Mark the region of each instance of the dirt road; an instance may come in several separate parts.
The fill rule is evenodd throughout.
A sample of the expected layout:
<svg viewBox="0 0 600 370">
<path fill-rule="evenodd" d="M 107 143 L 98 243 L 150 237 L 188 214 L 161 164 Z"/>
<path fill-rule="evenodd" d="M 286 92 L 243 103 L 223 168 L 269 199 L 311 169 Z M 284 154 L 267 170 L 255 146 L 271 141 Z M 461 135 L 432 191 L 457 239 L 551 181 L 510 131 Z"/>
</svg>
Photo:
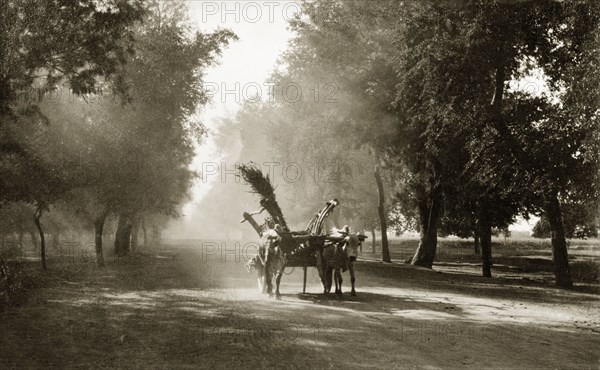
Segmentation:
<svg viewBox="0 0 600 370">
<path fill-rule="evenodd" d="M 593 368 L 600 368 L 600 296 L 572 291 L 568 292 L 527 280 L 487 279 L 460 273 L 442 273 L 404 265 L 362 261 L 357 264 L 357 297 L 323 296 L 315 269 L 309 269 L 308 294 L 301 294 L 302 271 L 298 268 L 282 279 L 282 301 L 274 301 L 257 293 L 255 278 L 243 269 L 243 260 L 204 255 L 198 245 L 163 252 L 159 258 L 150 255 L 111 263 L 106 269 L 93 271 L 83 277 L 71 276 L 50 287 L 37 290 L 23 307 L 12 308 L 0 316 L 0 363 L 3 368 L 195 368 L 374 368 Z"/>
</svg>

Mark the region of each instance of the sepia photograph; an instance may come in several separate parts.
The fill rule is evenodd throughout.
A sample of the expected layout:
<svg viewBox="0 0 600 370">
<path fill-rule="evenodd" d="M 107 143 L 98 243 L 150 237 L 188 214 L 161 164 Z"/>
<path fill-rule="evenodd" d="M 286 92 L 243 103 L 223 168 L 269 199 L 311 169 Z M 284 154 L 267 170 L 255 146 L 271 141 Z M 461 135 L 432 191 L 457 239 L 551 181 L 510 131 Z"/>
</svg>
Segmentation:
<svg viewBox="0 0 600 370">
<path fill-rule="evenodd" d="M 600 369 L 600 0 L 0 0 L 0 369 Z"/>
</svg>

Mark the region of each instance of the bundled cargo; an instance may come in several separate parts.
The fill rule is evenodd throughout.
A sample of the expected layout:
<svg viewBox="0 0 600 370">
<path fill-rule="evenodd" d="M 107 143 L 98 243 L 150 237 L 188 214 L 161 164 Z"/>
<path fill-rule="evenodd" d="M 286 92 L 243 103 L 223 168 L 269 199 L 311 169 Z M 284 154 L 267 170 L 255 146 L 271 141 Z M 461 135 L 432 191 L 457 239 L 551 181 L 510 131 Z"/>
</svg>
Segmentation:
<svg viewBox="0 0 600 370">
<path fill-rule="evenodd" d="M 348 227 L 331 234 L 324 233 L 324 223 L 327 218 L 340 203 L 337 199 L 330 200 L 309 222 L 304 230 L 290 231 L 275 196 L 274 189 L 268 175 L 264 175 L 258 166 L 251 164 L 240 166 L 240 175 L 260 197 L 259 203 L 261 207 L 258 211 L 250 213 L 244 212 L 242 222 L 250 223 L 261 239 L 260 246 L 256 256 L 247 263 L 248 270 L 257 269 L 259 290 L 273 296 L 273 280 L 276 286 L 275 297 L 280 299 L 279 285 L 285 267 L 302 267 L 304 272 L 303 285 L 303 293 L 306 292 L 307 267 L 316 267 L 324 289 L 325 294 L 330 291 L 332 283 L 331 279 L 332 271 L 343 267 L 350 258 L 346 251 L 350 237 Z M 269 215 L 261 225 L 253 217 L 266 211 Z M 367 236 L 361 235 L 355 235 L 352 240 L 364 241 Z M 341 275 L 339 281 L 339 287 L 336 279 L 336 293 L 341 293 Z M 354 293 L 354 282 L 353 269 L 351 269 L 352 292 Z"/>
</svg>

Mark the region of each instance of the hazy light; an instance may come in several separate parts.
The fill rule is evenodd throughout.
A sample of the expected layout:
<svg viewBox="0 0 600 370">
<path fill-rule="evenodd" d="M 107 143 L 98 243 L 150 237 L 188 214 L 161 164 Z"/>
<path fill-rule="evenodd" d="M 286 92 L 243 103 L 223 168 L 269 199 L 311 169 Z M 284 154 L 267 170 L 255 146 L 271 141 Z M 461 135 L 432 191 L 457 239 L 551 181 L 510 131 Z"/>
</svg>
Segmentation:
<svg viewBox="0 0 600 370">
<path fill-rule="evenodd" d="M 206 71 L 204 82 L 220 88 L 213 98 L 212 103 L 202 109 L 201 120 L 208 128 L 215 130 L 219 117 L 233 117 L 245 101 L 251 100 L 253 94 L 259 86 L 262 100 L 268 99 L 268 78 L 275 68 L 278 57 L 285 50 L 292 33 L 287 29 L 288 21 L 299 8 L 297 3 L 288 1 L 278 2 L 269 1 L 263 2 L 231 1 L 187 1 L 190 18 L 200 31 L 209 32 L 219 28 L 228 28 L 238 35 L 239 40 L 231 44 L 224 52 L 219 64 Z M 203 162 L 212 162 L 219 163 L 223 155 L 216 146 L 213 139 L 209 137 L 196 151 L 197 155 L 192 165 L 193 170 L 201 172 Z M 214 181 L 205 182 L 197 181 L 192 190 L 193 200 L 184 206 L 184 215 L 189 218 L 198 202 L 208 193 Z"/>
</svg>

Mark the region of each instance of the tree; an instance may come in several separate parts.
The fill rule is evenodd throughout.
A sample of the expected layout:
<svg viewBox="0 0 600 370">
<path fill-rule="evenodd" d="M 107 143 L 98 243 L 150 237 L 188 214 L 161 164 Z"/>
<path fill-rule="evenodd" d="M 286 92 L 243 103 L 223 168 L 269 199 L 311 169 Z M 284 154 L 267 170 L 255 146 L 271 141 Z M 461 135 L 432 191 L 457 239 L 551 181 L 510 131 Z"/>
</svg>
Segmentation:
<svg viewBox="0 0 600 370">
<path fill-rule="evenodd" d="M 269 132 L 273 133 L 270 141 L 281 159 L 304 164 L 304 168 L 318 168 L 325 171 L 328 178 L 313 176 L 314 182 L 302 187 L 298 186 L 293 199 L 303 198 L 320 200 L 332 196 L 341 199 L 340 213 L 347 219 L 365 219 L 359 214 L 372 212 L 365 207 L 377 207 L 377 202 L 364 201 L 376 188 L 384 199 L 380 204 L 379 227 L 382 233 L 383 247 L 382 259 L 389 261 L 389 254 L 385 234 L 387 230 L 384 180 L 374 174 L 377 165 L 391 166 L 390 157 L 383 144 L 388 140 L 396 119 L 391 108 L 389 91 L 394 83 L 382 43 L 376 42 L 386 38 L 386 30 L 371 23 L 383 19 L 369 16 L 385 14 L 384 6 L 378 2 L 374 10 L 368 6 L 355 2 L 332 2 L 319 1 L 303 3 L 303 16 L 295 19 L 290 25 L 296 34 L 289 51 L 282 59 L 283 68 L 272 77 L 276 86 L 299 85 L 304 92 L 311 91 L 290 105 L 288 96 L 276 96 L 273 106 L 278 112 Z M 302 217 L 309 218 L 316 207 L 311 206 Z M 378 131 L 370 129 L 375 125 L 379 126 Z M 371 179 L 364 178 L 367 173 Z"/>
<path fill-rule="evenodd" d="M 443 212 L 445 193 L 455 188 L 457 184 L 466 179 L 456 177 L 463 172 L 463 166 L 466 162 L 466 140 L 463 120 L 473 121 L 477 117 L 465 108 L 472 106 L 476 101 L 466 106 L 462 112 L 453 111 L 455 105 L 460 106 L 469 85 L 478 75 L 465 71 L 457 62 L 461 57 L 463 46 L 446 26 L 446 19 L 454 19 L 447 8 L 433 2 L 408 3 L 396 13 L 394 40 L 397 47 L 393 55 L 396 64 L 393 68 L 398 79 L 394 93 L 396 111 L 400 119 L 394 145 L 396 156 L 408 170 L 410 176 L 407 181 L 410 198 L 402 203 L 409 209 L 417 209 L 420 235 L 420 242 L 411 263 L 415 265 L 431 268 L 435 259 L 438 229 Z"/>
<path fill-rule="evenodd" d="M 93 0 L 86 0 L 75 2 L 65 0 L 40 2 L 29 0 L 1 0 L 0 5 L 0 125 L 5 126 L 24 116 L 40 115 L 36 101 L 65 82 L 75 94 L 86 94 L 98 91 L 98 76 L 112 82 L 113 90 L 123 95 L 126 91 L 118 76 L 121 67 L 131 50 L 133 42 L 131 25 L 143 15 L 142 1 L 116 0 L 103 5 Z M 10 137 L 2 136 L 0 140 L 0 149 L 3 154 L 7 152 L 19 152 L 19 148 Z M 7 193 L 2 189 L 3 196 Z"/>
<path fill-rule="evenodd" d="M 430 163 L 432 184 L 421 193 L 432 200 L 429 219 L 437 219 L 436 197 L 427 196 L 433 190 L 436 195 L 454 187 L 443 173 L 453 166 L 446 158 L 453 158 L 453 151 L 443 151 L 449 142 L 443 123 L 453 121 L 454 113 L 464 113 L 465 107 L 475 107 L 466 122 L 479 133 L 476 141 L 459 141 L 455 148 L 466 147 L 476 169 L 477 180 L 486 189 L 502 188 L 494 175 L 505 173 L 508 167 L 519 173 L 510 183 L 517 185 L 516 179 L 529 184 L 537 198 L 536 204 L 549 214 L 553 232 L 553 252 L 557 285 L 567 287 L 571 285 L 559 198 L 578 194 L 585 180 L 576 174 L 589 174 L 592 167 L 584 160 L 582 143 L 589 131 L 577 115 L 567 114 L 566 98 L 561 106 L 552 102 L 560 86 L 570 90 L 574 80 L 569 73 L 576 70 L 580 73 L 592 65 L 582 66 L 584 46 L 597 27 L 595 6 L 591 3 L 527 2 L 523 3 L 487 2 L 474 1 L 462 6 L 425 2 L 409 6 L 399 26 L 404 49 L 400 48 L 403 81 L 399 91 L 404 114 L 409 113 L 411 122 L 418 121 L 431 125 L 430 135 L 423 135 L 424 147 L 416 153 L 432 153 L 431 158 L 424 161 L 417 158 L 410 163 Z M 552 93 L 543 98 L 507 91 L 506 84 L 510 79 L 519 79 L 536 68 L 544 71 Z M 436 245 L 431 241 L 428 248 L 419 248 L 413 262 L 431 265 Z M 478 214 L 480 224 L 487 232 L 490 228 L 489 207 L 484 206 Z M 497 152 L 486 149 L 504 145 L 509 149 L 509 156 L 498 157 Z"/>
<path fill-rule="evenodd" d="M 380 221 L 381 228 L 382 244 L 382 261 L 390 263 L 391 261 L 388 242 L 387 235 L 387 213 L 385 209 L 385 198 L 383 185 L 383 181 L 381 177 L 380 168 L 378 165 L 375 170 L 375 177 L 377 185 L 379 198 L 378 209 L 378 213 Z"/>
<path fill-rule="evenodd" d="M 222 50 L 236 36 L 226 29 L 207 34 L 191 32 L 190 26 L 186 24 L 185 11 L 181 3 L 153 1 L 148 4 L 146 21 L 136 29 L 137 42 L 135 56 L 124 70 L 124 80 L 131 88 L 132 106 L 124 110 L 119 108 L 112 101 L 104 101 L 105 109 L 111 113 L 106 119 L 118 127 L 122 135 L 119 163 L 121 170 L 117 172 L 116 187 L 113 192 L 118 200 L 116 207 L 110 210 L 120 215 L 115 238 L 115 253 L 121 256 L 129 253 L 132 230 L 137 230 L 140 213 L 152 212 L 175 216 L 191 185 L 194 175 L 188 168 L 193 156 L 193 141 L 201 138 L 204 133 L 204 127 L 192 118 L 197 109 L 208 102 L 208 97 L 202 87 L 204 69 L 215 62 Z"/>
<path fill-rule="evenodd" d="M 112 90 L 123 96 L 127 95 L 125 86 L 120 83 L 118 73 L 133 44 L 131 25 L 144 14 L 140 1 L 117 0 L 102 7 L 96 1 L 86 0 L 77 2 L 63 1 L 38 2 L 27 0 L 12 1 L 2 0 L 0 4 L 0 126 L 2 130 L 0 136 L 0 203 L 11 201 L 22 201 L 34 204 L 36 209 L 34 220 L 41 238 L 41 249 L 42 265 L 46 269 L 44 233 L 41 222 L 42 214 L 49 210 L 49 205 L 61 197 L 70 185 L 61 164 L 48 162 L 38 155 L 54 154 L 51 149 L 44 153 L 38 141 L 27 147 L 31 134 L 39 140 L 40 124 L 48 124 L 48 119 L 41 113 L 38 103 L 44 96 L 65 82 L 74 94 L 85 94 L 98 91 L 99 76 L 112 83 Z M 34 132 L 25 132 L 28 128 Z"/>
<path fill-rule="evenodd" d="M 575 82 L 573 78 L 592 66 L 583 62 L 584 46 L 593 47 L 587 41 L 598 31 L 598 5 L 592 2 L 571 3 L 545 2 L 547 3 L 496 4 L 493 12 L 485 6 L 481 7 L 481 19 L 487 24 L 492 23 L 491 34 L 484 38 L 481 47 L 491 52 L 490 64 L 494 75 L 494 96 L 490 109 L 490 122 L 500 138 L 510 149 L 519 167 L 525 171 L 540 199 L 540 204 L 547 215 L 552 233 L 552 247 L 557 285 L 564 287 L 572 286 L 560 199 L 582 193 L 588 178 L 592 168 L 579 153 L 583 150 L 583 140 L 589 133 L 588 125 L 582 124 L 580 114 L 574 115 L 568 97 L 562 101 L 562 106 L 551 101 L 551 96 L 540 99 L 526 97 L 522 94 L 505 94 L 505 83 L 511 76 L 528 71 L 535 67 L 544 70 L 551 92 L 565 88 L 569 92 Z M 503 111 L 505 100 L 513 100 L 517 105 L 507 115 Z M 510 123 L 520 123 L 523 116 L 528 124 L 516 126 Z"/>
<path fill-rule="evenodd" d="M 183 3 L 166 3 L 155 1 L 135 6 L 145 17 L 145 23 L 126 22 L 119 17 L 129 17 L 129 5 L 122 1 L 114 1 L 116 8 L 100 9 L 99 34 L 73 34 L 73 38 L 81 37 L 87 48 L 88 37 L 101 43 L 103 34 L 113 37 L 113 41 L 107 40 L 94 55 L 102 61 L 97 74 L 87 68 L 94 68 L 94 59 L 85 63 L 85 68 L 78 69 L 75 61 L 65 57 L 71 67 L 78 70 L 45 81 L 44 92 L 62 84 L 53 95 L 35 103 L 35 114 L 12 114 L 12 120 L 2 122 L 5 136 L 18 150 L 0 156 L 2 200 L 23 200 L 36 206 L 36 221 L 42 242 L 42 259 L 44 264 L 45 245 L 41 217 L 50 210 L 50 206 L 59 202 L 95 229 L 95 239 L 98 265 L 103 265 L 102 238 L 106 219 L 112 212 L 120 215 L 117 233 L 117 254 L 122 255 L 128 252 L 131 234 L 141 213 L 161 213 L 174 216 L 186 195 L 195 174 L 187 168 L 193 156 L 193 142 L 202 136 L 203 126 L 191 119 L 198 106 L 206 103 L 207 98 L 201 87 L 202 74 L 205 67 L 215 62 L 222 49 L 234 35 L 222 30 L 210 34 L 192 33 L 185 23 Z M 124 105 L 122 100 L 98 88 L 108 85 L 89 80 L 90 76 L 96 77 L 101 72 L 113 79 L 113 88 L 118 90 L 126 86 L 130 104 Z M 82 6 L 90 5 L 90 17 L 94 18 L 96 2 L 78 2 Z M 127 32 L 111 20 L 115 12 L 127 28 Z M 69 3 L 58 11 L 61 18 L 63 9 L 82 10 Z M 76 93 L 87 93 L 84 97 L 70 94 L 71 87 Z M 79 24 L 87 32 L 93 31 L 90 27 Z M 110 60 L 115 63 L 113 71 L 107 64 Z M 102 55 L 104 45 L 109 56 Z M 81 80 L 80 72 L 88 78 Z M 114 32 L 120 33 L 121 41 Z M 135 33 L 136 43 L 132 44 Z"/>
</svg>

